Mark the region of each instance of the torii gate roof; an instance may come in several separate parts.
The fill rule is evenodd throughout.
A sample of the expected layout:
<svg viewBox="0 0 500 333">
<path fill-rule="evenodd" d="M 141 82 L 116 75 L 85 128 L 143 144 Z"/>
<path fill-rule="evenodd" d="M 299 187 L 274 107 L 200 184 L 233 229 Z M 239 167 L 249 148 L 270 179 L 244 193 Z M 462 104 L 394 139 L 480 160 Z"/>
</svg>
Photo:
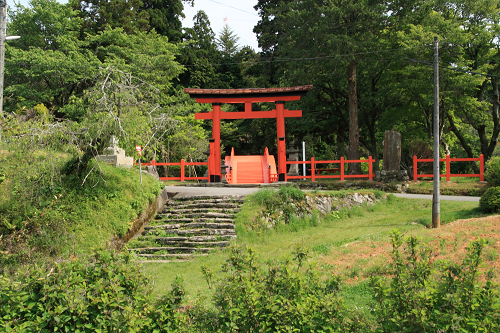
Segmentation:
<svg viewBox="0 0 500 333">
<path fill-rule="evenodd" d="M 233 89 L 209 89 L 185 88 L 184 92 L 189 94 L 191 98 L 195 98 L 198 103 L 242 103 L 249 102 L 253 103 L 258 102 L 264 102 L 287 101 L 300 100 L 300 98 L 313 88 L 313 85 L 302 85 L 304 86 L 269 88 L 255 88 Z"/>
</svg>

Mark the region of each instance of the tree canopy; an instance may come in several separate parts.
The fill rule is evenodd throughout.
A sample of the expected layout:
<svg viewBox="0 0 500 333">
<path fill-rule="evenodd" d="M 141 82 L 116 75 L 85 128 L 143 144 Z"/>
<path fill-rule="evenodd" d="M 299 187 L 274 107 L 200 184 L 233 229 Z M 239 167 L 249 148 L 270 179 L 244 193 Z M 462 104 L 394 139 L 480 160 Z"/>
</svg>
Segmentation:
<svg viewBox="0 0 500 333">
<path fill-rule="evenodd" d="M 5 80 L 5 111 L 20 113 L 42 104 L 57 118 L 79 122 L 86 118 L 92 105 L 92 94 L 99 94 L 96 85 L 103 80 L 103 69 L 109 68 L 130 75 L 157 88 L 156 104 L 173 112 L 168 114 L 183 128 L 184 137 L 163 137 L 165 157 L 176 158 L 182 156 L 168 147 L 192 146 L 202 152 L 201 144 L 209 135 L 211 124 L 193 121 L 193 113 L 208 107 L 196 104 L 181 92 L 184 87 L 213 88 L 240 88 L 290 86 L 312 84 L 315 88 L 299 102 L 289 103 L 288 108 L 303 109 L 303 118 L 287 120 L 287 141 L 306 140 L 309 157 L 358 159 L 370 155 L 379 160 L 382 156 L 384 131 L 391 130 L 403 131 L 403 167 L 412 168 L 408 160 L 413 154 L 422 155 L 431 148 L 433 99 L 432 42 L 435 35 L 440 39 L 440 101 L 441 119 L 440 130 L 442 154 L 449 153 L 457 157 L 477 157 L 481 152 L 486 159 L 499 154 L 498 139 L 500 131 L 499 102 L 499 71 L 498 57 L 500 27 L 498 2 L 492 0 L 464 1 L 460 0 L 402 1 L 372 0 L 307 0 L 298 2 L 285 0 L 259 0 L 254 7 L 260 18 L 254 29 L 261 51 L 239 44 L 239 37 L 227 24 L 220 32 L 215 33 L 205 12 L 200 11 L 195 15 L 193 28 L 182 28 L 184 5 L 193 5 L 192 1 L 133 0 L 129 1 L 73 0 L 64 5 L 54 0 L 32 0 L 27 7 L 17 4 L 9 11 L 9 34 L 23 36 L 20 40 L 10 41 L 6 47 Z M 233 146 L 241 153 L 261 153 L 266 146 L 275 153 L 276 136 L 263 128 L 274 128 L 273 120 L 233 120 L 222 124 L 222 138 L 227 154 Z M 264 110 L 274 107 L 264 103 L 253 107 Z M 223 109 L 233 111 L 239 107 L 224 105 Z M 196 143 L 188 144 L 190 138 L 196 138 Z"/>
</svg>

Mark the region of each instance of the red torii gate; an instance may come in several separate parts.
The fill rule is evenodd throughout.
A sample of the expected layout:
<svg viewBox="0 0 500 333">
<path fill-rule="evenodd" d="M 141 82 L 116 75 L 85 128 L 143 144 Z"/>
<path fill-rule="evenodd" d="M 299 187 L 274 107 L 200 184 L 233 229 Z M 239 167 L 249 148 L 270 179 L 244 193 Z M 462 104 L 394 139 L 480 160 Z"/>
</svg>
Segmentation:
<svg viewBox="0 0 500 333">
<path fill-rule="evenodd" d="M 209 178 L 211 182 L 221 182 L 220 123 L 221 119 L 246 119 L 269 118 L 276 118 L 277 123 L 278 155 L 278 181 L 284 181 L 286 172 L 286 155 L 285 132 L 285 117 L 302 117 L 302 110 L 288 110 L 284 108 L 285 101 L 297 101 L 310 90 L 312 89 L 313 85 L 305 85 L 304 86 L 277 88 L 222 89 L 207 89 L 185 88 L 184 92 L 189 94 L 191 98 L 195 98 L 197 103 L 211 103 L 213 107 L 213 111 L 208 113 L 199 113 L 195 114 L 195 119 L 211 119 L 213 123 L 212 136 L 213 140 L 213 149 L 210 149 L 210 158 L 214 167 L 209 166 Z M 259 102 L 274 102 L 276 105 L 276 109 L 269 111 L 252 111 L 252 103 Z M 222 103 L 236 104 L 241 103 L 245 104 L 245 112 L 229 112 L 221 111 L 221 107 Z"/>
</svg>

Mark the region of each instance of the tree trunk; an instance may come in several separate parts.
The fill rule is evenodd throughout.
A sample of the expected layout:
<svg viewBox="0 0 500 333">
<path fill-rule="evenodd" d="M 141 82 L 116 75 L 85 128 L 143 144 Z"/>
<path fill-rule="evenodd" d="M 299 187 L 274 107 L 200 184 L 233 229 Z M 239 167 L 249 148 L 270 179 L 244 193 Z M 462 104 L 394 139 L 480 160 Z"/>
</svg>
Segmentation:
<svg viewBox="0 0 500 333">
<path fill-rule="evenodd" d="M 345 156 L 346 145 L 345 144 L 345 137 L 344 139 L 345 134 L 344 127 L 342 126 L 338 126 L 337 129 L 337 157 L 336 157 L 339 161 L 341 156 Z"/>
<path fill-rule="evenodd" d="M 371 143 L 369 148 L 371 156 L 375 159 L 375 163 L 373 165 L 373 172 L 380 171 L 379 165 L 379 161 L 378 152 L 376 141 L 376 134 L 374 128 L 370 127 L 369 130 L 369 136 Z"/>
<path fill-rule="evenodd" d="M 495 77 L 491 79 L 491 81 L 493 88 L 493 104 L 492 109 L 493 127 L 493 131 L 489 146 L 487 150 L 487 154 L 483 154 L 486 162 L 492 156 L 495 149 L 498 144 L 498 139 L 500 132 L 500 118 L 499 114 L 500 102 L 499 79 Z"/>
<path fill-rule="evenodd" d="M 475 158 L 478 156 L 473 156 L 473 154 L 472 150 L 468 144 L 467 143 L 465 139 L 458 129 L 455 124 L 452 116 L 448 114 L 448 119 L 450 126 L 450 130 L 455 134 L 459 141 L 461 145 L 464 149 L 469 159 L 470 158 Z M 475 162 L 471 162 L 471 166 L 473 170 L 476 174 L 480 172 Z"/>
<path fill-rule="evenodd" d="M 358 113 L 357 82 L 356 84 L 356 65 L 355 60 L 351 60 L 348 69 L 348 81 L 349 103 L 349 145 L 348 160 L 360 160 L 359 143 L 359 136 Z M 361 174 L 361 163 L 348 163 L 348 174 Z"/>
</svg>

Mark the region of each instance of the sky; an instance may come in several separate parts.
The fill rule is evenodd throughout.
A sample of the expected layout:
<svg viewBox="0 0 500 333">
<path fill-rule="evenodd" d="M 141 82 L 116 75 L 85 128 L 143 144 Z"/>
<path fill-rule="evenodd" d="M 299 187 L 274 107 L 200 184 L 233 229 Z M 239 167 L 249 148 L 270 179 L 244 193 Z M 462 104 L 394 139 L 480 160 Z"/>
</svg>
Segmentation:
<svg viewBox="0 0 500 333">
<path fill-rule="evenodd" d="M 226 22 L 239 38 L 239 46 L 251 46 L 255 51 L 259 51 L 256 35 L 253 32 L 253 27 L 257 24 L 259 17 L 253 6 L 257 5 L 257 0 L 246 0 L 242 1 L 226 0 L 194 0 L 194 8 L 184 3 L 184 13 L 186 17 L 183 21 L 183 27 L 192 27 L 193 23 L 192 19 L 199 10 L 204 10 L 209 18 L 212 29 L 218 36 Z"/>
<path fill-rule="evenodd" d="M 194 7 L 184 3 L 184 13 L 186 17 L 183 21 L 183 27 L 192 27 L 193 23 L 192 19 L 199 10 L 204 10 L 210 21 L 212 29 L 218 36 L 223 27 L 226 23 L 234 32 L 240 38 L 238 42 L 240 46 L 251 46 L 255 51 L 259 51 L 256 35 L 253 32 L 253 28 L 260 19 L 253 7 L 257 4 L 257 0 L 245 0 L 241 1 L 227 0 L 194 0 Z M 30 0 L 18 0 L 23 6 L 28 6 Z M 6 0 L 8 5 L 13 5 L 15 0 Z M 66 3 L 68 0 L 57 0 L 62 3 Z"/>
</svg>

